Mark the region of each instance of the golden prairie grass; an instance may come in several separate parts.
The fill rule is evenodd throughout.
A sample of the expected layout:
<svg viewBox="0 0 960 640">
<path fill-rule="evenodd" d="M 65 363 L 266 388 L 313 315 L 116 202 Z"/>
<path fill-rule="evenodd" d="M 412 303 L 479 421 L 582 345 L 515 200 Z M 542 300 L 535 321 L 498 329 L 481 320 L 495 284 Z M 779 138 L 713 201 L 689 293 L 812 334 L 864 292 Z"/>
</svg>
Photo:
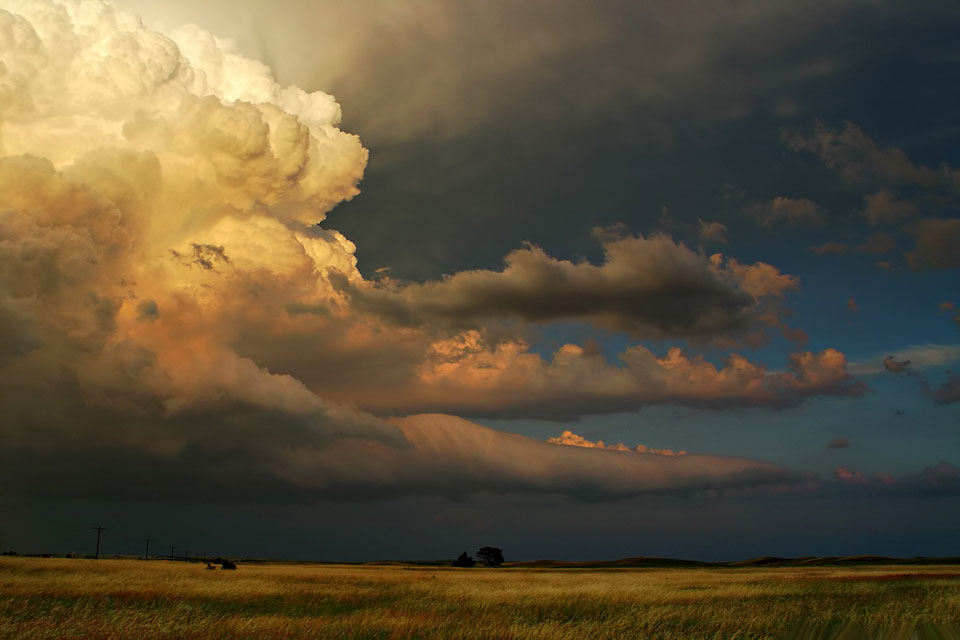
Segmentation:
<svg viewBox="0 0 960 640">
<path fill-rule="evenodd" d="M 236 571 L 207 571 L 203 565 L 161 561 L 4 558 L 0 562 L 0 638 L 134 638 L 141 640 L 177 638 L 468 638 L 569 639 L 594 638 L 779 638 L 793 626 L 826 627 L 853 623 L 872 630 L 955 624 L 960 620 L 960 567 L 898 566 L 847 568 L 547 569 L 466 569 L 382 566 L 257 564 L 243 565 Z"/>
</svg>

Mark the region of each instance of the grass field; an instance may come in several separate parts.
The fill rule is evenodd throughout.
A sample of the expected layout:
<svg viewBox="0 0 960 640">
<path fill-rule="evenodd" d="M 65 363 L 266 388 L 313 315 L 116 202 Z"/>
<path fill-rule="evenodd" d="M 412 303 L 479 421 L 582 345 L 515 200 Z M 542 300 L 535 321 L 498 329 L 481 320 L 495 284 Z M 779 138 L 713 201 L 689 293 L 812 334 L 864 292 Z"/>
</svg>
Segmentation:
<svg viewBox="0 0 960 640">
<path fill-rule="evenodd" d="M 165 638 L 560 638 L 778 638 L 797 634 L 796 625 L 805 625 L 807 637 L 867 637 L 824 632 L 814 636 L 809 629 L 841 629 L 845 624 L 897 633 L 871 637 L 954 637 L 946 630 L 960 621 L 960 567 L 922 566 L 695 569 L 463 569 L 389 566 L 242 564 L 237 571 L 207 571 L 203 565 L 160 561 L 4 558 L 0 560 L 0 638 L 134 638 L 138 640 Z"/>
</svg>

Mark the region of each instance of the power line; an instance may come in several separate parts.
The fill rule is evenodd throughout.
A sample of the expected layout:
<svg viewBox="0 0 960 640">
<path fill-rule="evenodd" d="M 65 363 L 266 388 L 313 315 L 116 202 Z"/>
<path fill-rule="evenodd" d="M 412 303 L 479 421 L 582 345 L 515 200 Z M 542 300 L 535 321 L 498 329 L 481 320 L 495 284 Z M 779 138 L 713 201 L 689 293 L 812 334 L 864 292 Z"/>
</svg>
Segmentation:
<svg viewBox="0 0 960 640">
<path fill-rule="evenodd" d="M 91 528 L 97 531 L 97 538 L 96 553 L 95 558 L 99 560 L 100 552 L 101 532 L 108 529 L 99 525 Z"/>
</svg>

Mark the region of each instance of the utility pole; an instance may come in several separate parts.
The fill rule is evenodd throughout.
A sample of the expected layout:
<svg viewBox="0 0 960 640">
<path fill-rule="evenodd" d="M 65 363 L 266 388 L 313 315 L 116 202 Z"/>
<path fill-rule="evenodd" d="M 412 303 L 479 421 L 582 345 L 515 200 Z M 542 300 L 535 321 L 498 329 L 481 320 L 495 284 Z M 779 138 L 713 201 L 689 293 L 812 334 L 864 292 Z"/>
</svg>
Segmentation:
<svg viewBox="0 0 960 640">
<path fill-rule="evenodd" d="M 147 560 L 149 557 L 149 549 L 150 543 L 153 539 L 148 538 L 146 540 L 145 538 L 146 547 L 145 549 L 144 560 Z"/>
<path fill-rule="evenodd" d="M 173 545 L 171 545 L 170 550 L 170 561 L 173 561 L 174 559 L 174 550 L 177 548 Z"/>
<path fill-rule="evenodd" d="M 99 559 L 100 550 L 101 532 L 107 528 L 98 525 L 92 528 L 97 531 L 97 539 L 96 554 L 94 558 Z"/>
<path fill-rule="evenodd" d="M 189 562 L 189 550 L 185 550 L 184 560 L 185 562 Z"/>
</svg>

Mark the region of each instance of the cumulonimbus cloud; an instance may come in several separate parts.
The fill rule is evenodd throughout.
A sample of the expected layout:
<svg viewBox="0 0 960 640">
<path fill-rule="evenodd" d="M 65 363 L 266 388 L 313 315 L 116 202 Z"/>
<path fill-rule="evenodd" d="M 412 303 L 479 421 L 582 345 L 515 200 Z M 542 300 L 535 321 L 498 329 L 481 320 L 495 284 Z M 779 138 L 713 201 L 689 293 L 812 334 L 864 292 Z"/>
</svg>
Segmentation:
<svg viewBox="0 0 960 640">
<path fill-rule="evenodd" d="M 163 35 L 97 0 L 0 0 L 0 120 L 2 127 L 0 170 L 0 398 L 3 490 L 170 497 L 177 492 L 205 499 L 228 493 L 234 499 L 411 491 L 508 490 L 614 495 L 782 482 L 789 474 L 771 465 L 748 460 L 690 455 L 675 460 L 562 447 L 501 434 L 449 417 L 420 417 L 388 422 L 362 410 L 402 413 L 439 406 L 451 411 L 569 413 L 674 402 L 703 406 L 788 406 L 812 395 L 854 395 L 864 391 L 849 375 L 841 352 L 794 354 L 788 372 L 772 373 L 735 355 L 722 368 L 673 350 L 661 359 L 641 346 L 624 352 L 622 366 L 612 365 L 589 348 L 567 344 L 547 363 L 516 338 L 492 339 L 482 329 L 395 326 L 345 292 L 378 290 L 357 268 L 354 245 L 340 233 L 316 226 L 336 203 L 355 196 L 368 157 L 357 137 L 339 130 L 340 108 L 330 95 L 278 85 L 264 65 L 240 56 L 225 42 L 195 27 Z M 796 281 L 771 266 L 703 256 L 660 236 L 610 239 L 602 267 L 556 260 L 531 248 L 520 251 L 504 272 L 473 272 L 389 294 L 418 312 L 458 320 L 483 314 L 484 300 L 498 313 L 538 315 L 516 298 L 498 307 L 490 296 L 547 279 L 549 318 L 586 315 L 600 324 L 640 333 L 696 337 L 780 326 L 775 304 Z M 595 315 L 578 296 L 590 296 L 583 282 L 600 287 Z M 618 313 L 613 298 L 629 304 Z"/>
</svg>

